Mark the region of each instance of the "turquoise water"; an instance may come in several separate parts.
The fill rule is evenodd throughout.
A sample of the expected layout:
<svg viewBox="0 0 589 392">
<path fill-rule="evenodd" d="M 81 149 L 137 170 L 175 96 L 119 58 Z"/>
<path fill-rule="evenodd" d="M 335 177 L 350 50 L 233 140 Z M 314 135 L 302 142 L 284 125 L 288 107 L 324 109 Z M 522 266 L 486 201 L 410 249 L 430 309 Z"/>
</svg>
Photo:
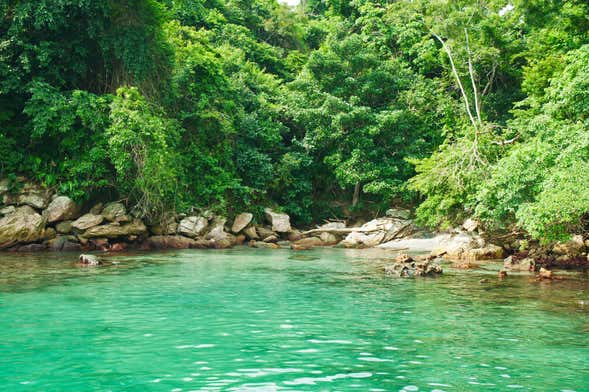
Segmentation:
<svg viewBox="0 0 589 392">
<path fill-rule="evenodd" d="M 526 276 L 511 276 L 501 283 L 495 278 L 498 265 L 492 264 L 479 271 L 449 271 L 440 278 L 412 280 L 387 279 L 381 272 L 384 254 L 372 251 L 351 251 L 327 249 L 296 253 L 286 250 L 258 250 L 245 248 L 223 251 L 184 251 L 110 257 L 109 265 L 99 268 L 79 268 L 74 262 L 77 255 L 0 255 L 0 384 L 5 391 L 461 391 L 589 391 L 589 282 L 586 275 L 570 274 L 566 280 L 542 283 L 532 281 Z M 489 283 L 478 283 L 485 276 Z"/>
</svg>

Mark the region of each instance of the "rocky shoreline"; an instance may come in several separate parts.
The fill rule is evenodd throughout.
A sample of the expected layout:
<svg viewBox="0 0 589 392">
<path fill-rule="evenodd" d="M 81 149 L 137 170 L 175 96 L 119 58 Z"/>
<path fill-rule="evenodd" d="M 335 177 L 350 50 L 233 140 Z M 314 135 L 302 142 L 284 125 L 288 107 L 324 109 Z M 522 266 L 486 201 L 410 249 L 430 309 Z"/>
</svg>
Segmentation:
<svg viewBox="0 0 589 392">
<path fill-rule="evenodd" d="M 228 248 L 238 245 L 275 249 L 286 247 L 298 251 L 324 246 L 351 248 L 374 248 L 425 253 L 430 252 L 432 258 L 442 258 L 460 263 L 467 269 L 471 263 L 478 261 L 504 259 L 504 269 L 514 271 L 537 271 L 541 268 L 564 268 L 585 269 L 589 267 L 589 238 L 577 235 L 567 242 L 544 247 L 524 239 L 496 242 L 488 238 L 476 221 L 468 220 L 460 227 L 446 233 L 430 233 L 416 226 L 409 211 L 400 209 L 389 209 L 385 216 L 368 222 L 349 225 L 342 221 L 329 222 L 306 231 L 292 228 L 289 215 L 266 208 L 261 222 L 256 222 L 252 213 L 244 212 L 229 219 L 206 211 L 195 214 L 169 214 L 156 225 L 141 218 L 121 202 L 98 203 L 85 209 L 66 196 L 56 194 L 25 179 L 20 179 L 18 190 L 10 189 L 8 180 L 0 181 L 0 250 L 18 252 L 47 251 L 100 251 L 117 252 L 135 249 L 139 250 Z"/>
</svg>

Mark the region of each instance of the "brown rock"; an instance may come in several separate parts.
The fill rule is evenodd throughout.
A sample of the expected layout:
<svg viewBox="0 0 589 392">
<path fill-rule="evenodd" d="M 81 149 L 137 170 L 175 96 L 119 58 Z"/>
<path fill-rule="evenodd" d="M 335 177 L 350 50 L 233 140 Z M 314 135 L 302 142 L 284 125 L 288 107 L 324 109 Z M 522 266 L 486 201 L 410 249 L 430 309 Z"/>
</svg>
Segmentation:
<svg viewBox="0 0 589 392">
<path fill-rule="evenodd" d="M 232 226 L 231 231 L 236 234 L 243 230 L 252 220 L 253 218 L 253 214 L 249 213 L 242 213 L 238 215 L 237 215 L 234 221 Z"/>
</svg>

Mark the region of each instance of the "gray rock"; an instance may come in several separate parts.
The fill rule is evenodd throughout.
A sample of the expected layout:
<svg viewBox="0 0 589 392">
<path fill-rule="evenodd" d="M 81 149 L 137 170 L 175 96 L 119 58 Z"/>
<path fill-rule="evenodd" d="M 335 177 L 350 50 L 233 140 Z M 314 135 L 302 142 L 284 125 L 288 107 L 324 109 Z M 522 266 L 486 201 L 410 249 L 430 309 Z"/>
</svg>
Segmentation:
<svg viewBox="0 0 589 392">
<path fill-rule="evenodd" d="M 552 250 L 555 254 L 560 255 L 579 256 L 585 249 L 585 244 L 582 235 L 573 235 L 569 241 L 563 242 L 558 242 L 552 246 Z"/>
<path fill-rule="evenodd" d="M 203 234 L 208 226 L 208 220 L 204 217 L 193 216 L 189 216 L 181 220 L 176 231 L 180 234 L 193 238 L 197 237 Z"/>
<path fill-rule="evenodd" d="M 98 226 L 104 221 L 104 217 L 101 215 L 97 215 L 89 213 L 82 216 L 72 223 L 72 227 L 80 231 L 86 230 L 92 227 Z"/>
<path fill-rule="evenodd" d="M 205 239 L 210 240 L 214 240 L 212 241 L 219 242 L 230 241 L 235 238 L 231 235 L 225 232 L 224 229 L 227 219 L 223 217 L 215 217 L 211 223 L 209 232 L 206 234 Z"/>
<path fill-rule="evenodd" d="M 128 216 L 127 217 L 127 212 L 125 207 L 122 203 L 118 202 L 113 202 L 107 204 L 104 208 L 101 213 L 103 217 L 107 220 L 111 222 L 124 222 L 130 220 Z"/>
<path fill-rule="evenodd" d="M 334 234 L 326 232 L 322 232 L 319 237 L 324 244 L 327 245 L 334 245 L 338 243 L 339 242 L 338 238 Z"/>
<path fill-rule="evenodd" d="M 291 230 L 290 218 L 287 214 L 283 213 L 279 213 L 275 212 L 268 208 L 264 210 L 267 221 L 272 225 L 272 230 L 278 233 L 283 233 L 290 232 Z"/>
<path fill-rule="evenodd" d="M 275 235 L 271 235 L 263 239 L 263 242 L 270 243 L 274 243 L 278 242 L 279 238 Z"/>
<path fill-rule="evenodd" d="M 54 198 L 48 206 L 43 212 L 43 216 L 46 218 L 49 223 L 61 221 L 74 219 L 78 217 L 80 209 L 78 205 L 72 200 L 66 196 L 59 196 Z"/>
<path fill-rule="evenodd" d="M 463 223 L 462 228 L 468 232 L 474 232 L 479 228 L 480 224 L 478 221 L 474 220 L 469 218 Z"/>
<path fill-rule="evenodd" d="M 46 219 L 29 206 L 23 206 L 18 208 L 12 213 L 0 219 L 0 249 L 4 249 L 20 243 L 29 243 L 41 241 L 47 238 L 51 233 L 45 229 Z"/>
<path fill-rule="evenodd" d="M 366 223 L 359 228 L 359 231 L 355 231 L 348 234 L 345 239 L 341 242 L 341 246 L 348 248 L 365 248 L 378 246 L 379 244 L 393 240 L 393 239 L 402 237 L 411 233 L 412 228 L 411 221 L 403 220 L 396 218 L 377 218 Z"/>
<path fill-rule="evenodd" d="M 253 214 L 249 213 L 242 213 L 238 215 L 237 215 L 233 223 L 231 231 L 236 234 L 240 232 L 242 230 L 249 224 L 250 224 L 253 218 Z"/>
<path fill-rule="evenodd" d="M 515 271 L 532 272 L 535 268 L 535 261 L 531 258 L 518 259 L 512 256 L 508 256 L 504 261 L 504 268 L 508 270 Z"/>
<path fill-rule="evenodd" d="M 72 221 L 68 220 L 68 221 L 59 222 L 55 227 L 57 232 L 58 233 L 63 234 L 67 234 L 72 232 Z"/>
</svg>

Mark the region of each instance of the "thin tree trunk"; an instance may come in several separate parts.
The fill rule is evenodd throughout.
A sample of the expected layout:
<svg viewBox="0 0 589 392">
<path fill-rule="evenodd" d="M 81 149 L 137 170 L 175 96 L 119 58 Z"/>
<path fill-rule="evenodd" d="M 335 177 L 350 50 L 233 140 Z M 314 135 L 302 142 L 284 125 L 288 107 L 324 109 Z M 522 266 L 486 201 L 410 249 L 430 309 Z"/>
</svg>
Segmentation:
<svg viewBox="0 0 589 392">
<path fill-rule="evenodd" d="M 352 207 L 356 207 L 359 202 L 360 193 L 361 189 L 361 183 L 359 182 L 358 181 L 355 185 L 352 203 Z"/>
</svg>

